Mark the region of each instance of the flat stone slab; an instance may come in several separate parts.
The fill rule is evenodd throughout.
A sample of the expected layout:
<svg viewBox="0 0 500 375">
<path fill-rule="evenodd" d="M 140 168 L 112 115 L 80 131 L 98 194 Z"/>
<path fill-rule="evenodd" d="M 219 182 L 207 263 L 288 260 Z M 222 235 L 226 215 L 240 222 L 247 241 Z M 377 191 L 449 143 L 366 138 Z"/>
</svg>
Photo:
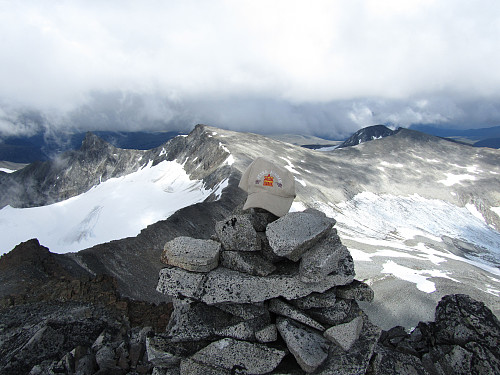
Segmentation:
<svg viewBox="0 0 500 375">
<path fill-rule="evenodd" d="M 248 320 L 263 316 L 269 317 L 269 312 L 263 303 L 259 304 L 250 304 L 228 303 L 224 303 L 215 305 L 219 309 L 229 313 L 245 320 Z"/>
<path fill-rule="evenodd" d="M 210 304 L 214 304 L 226 302 L 245 303 L 262 302 L 273 298 L 282 297 L 288 300 L 299 298 L 315 292 L 322 292 L 335 286 L 349 284 L 353 279 L 353 275 L 328 275 L 319 283 L 305 283 L 300 280 L 298 272 L 291 274 L 273 274 L 266 277 L 245 274 L 222 267 L 218 268 L 206 274 L 195 273 L 176 268 L 165 268 L 160 270 L 157 291 L 171 296 L 178 297 L 182 296 L 192 298 Z"/>
<path fill-rule="evenodd" d="M 309 373 L 314 371 L 327 359 L 330 342 L 318 332 L 308 328 L 287 318 L 277 317 L 277 327 L 281 336 L 285 341 L 288 348 L 295 358 L 297 362 L 303 370 Z"/>
<path fill-rule="evenodd" d="M 293 261 L 298 261 L 304 253 L 329 233 L 333 227 L 333 223 L 329 218 L 314 214 L 301 212 L 292 212 L 271 223 L 267 226 L 266 233 L 271 247 L 276 255 L 287 258 Z"/>
<path fill-rule="evenodd" d="M 221 254 L 221 265 L 227 268 L 257 276 L 267 276 L 276 270 L 276 267 L 269 261 L 264 258 L 258 253 L 252 252 L 230 251 L 223 251 Z"/>
<path fill-rule="evenodd" d="M 206 274 L 202 273 L 190 272 L 176 267 L 162 268 L 159 273 L 159 280 L 157 286 L 157 291 L 174 297 L 179 297 L 183 296 L 198 299 L 199 294 L 201 293 L 203 284 L 206 278 Z"/>
<path fill-rule="evenodd" d="M 165 244 L 161 259 L 166 264 L 182 268 L 189 271 L 200 272 L 208 272 L 218 266 L 219 256 L 221 249 L 221 244 L 215 241 L 209 240 L 196 239 L 189 237 L 178 237 Z"/>
<path fill-rule="evenodd" d="M 278 349 L 268 347 L 264 345 L 231 339 L 232 338 L 225 338 L 210 344 L 193 355 L 190 359 L 195 362 L 206 365 L 211 367 L 220 368 L 226 371 L 236 371 L 232 373 L 265 374 L 274 370 L 279 364 L 286 354 L 286 352 Z"/>
<path fill-rule="evenodd" d="M 225 220 L 217 222 L 215 226 L 215 232 L 225 250 L 248 251 L 259 251 L 261 247 L 260 239 L 253 225 L 251 215 L 247 214 L 245 215 L 236 215 Z"/>
<path fill-rule="evenodd" d="M 355 275 L 353 260 L 346 246 L 343 245 L 337 235 L 332 233 L 332 234 L 320 241 L 312 248 L 303 255 L 300 262 L 300 276 L 302 281 L 307 282 L 317 282 L 327 275 L 341 273 Z"/>
<path fill-rule="evenodd" d="M 321 308 L 312 308 L 307 311 L 309 315 L 318 321 L 324 324 L 329 325 L 337 325 L 343 323 L 347 320 L 349 316 L 356 313 L 358 311 L 353 311 L 353 305 L 352 301 L 348 300 L 341 299 L 337 299 L 334 305 L 329 307 Z"/>
<path fill-rule="evenodd" d="M 293 306 L 288 304 L 284 302 L 279 299 L 272 299 L 269 303 L 269 311 L 277 314 L 291 319 L 321 331 L 325 331 L 325 327 L 313 319 L 303 312 Z"/>
<path fill-rule="evenodd" d="M 358 317 L 347 323 L 337 325 L 332 327 L 328 329 L 324 332 L 324 336 L 328 339 L 341 347 L 346 351 L 348 351 L 357 339 L 358 339 L 363 326 L 363 321 L 361 317 Z"/>
<path fill-rule="evenodd" d="M 326 291 L 322 293 L 313 293 L 307 296 L 297 299 L 290 301 L 293 305 L 300 309 L 305 310 L 313 308 L 322 308 L 331 307 L 335 305 L 336 299 L 336 287 Z"/>
</svg>

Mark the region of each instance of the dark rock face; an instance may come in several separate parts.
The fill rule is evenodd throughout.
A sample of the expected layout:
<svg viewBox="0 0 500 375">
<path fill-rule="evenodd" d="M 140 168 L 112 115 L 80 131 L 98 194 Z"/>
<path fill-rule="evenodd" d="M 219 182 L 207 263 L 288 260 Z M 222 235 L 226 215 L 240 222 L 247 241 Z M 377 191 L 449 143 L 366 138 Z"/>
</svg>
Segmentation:
<svg viewBox="0 0 500 375">
<path fill-rule="evenodd" d="M 165 160 L 171 161 L 177 159 L 181 162 L 185 162 L 185 169 L 194 179 L 204 179 L 205 185 L 211 188 L 230 174 L 227 168 L 220 167 L 229 154 L 219 146 L 218 142 L 210 138 L 203 126 L 197 126 L 188 137 L 177 137 L 170 140 L 162 146 L 149 150 L 141 150 L 123 149 L 115 147 L 90 132 L 86 135 L 79 150 L 68 151 L 49 161 L 33 163 L 20 170 L 10 174 L 0 173 L 0 208 L 9 205 L 16 207 L 30 207 L 46 205 L 64 200 L 87 191 L 92 187 L 113 177 L 119 177 L 136 171 L 150 162 L 155 165 Z"/>
<path fill-rule="evenodd" d="M 362 143 L 385 137 L 390 136 L 398 132 L 394 131 L 383 125 L 374 125 L 361 129 L 356 132 L 349 138 L 337 147 L 340 148 L 354 146 Z"/>
<path fill-rule="evenodd" d="M 457 294 L 445 296 L 439 303 L 436 309 L 435 322 L 427 323 L 422 322 L 408 335 L 402 327 L 396 327 L 382 334 L 380 342 L 384 347 L 411 356 L 412 360 L 420 359 L 423 367 L 431 374 L 500 374 L 500 323 L 496 316 L 481 302 L 474 300 L 466 295 Z M 383 348 L 379 354 L 381 363 L 386 363 L 387 352 Z"/>
</svg>

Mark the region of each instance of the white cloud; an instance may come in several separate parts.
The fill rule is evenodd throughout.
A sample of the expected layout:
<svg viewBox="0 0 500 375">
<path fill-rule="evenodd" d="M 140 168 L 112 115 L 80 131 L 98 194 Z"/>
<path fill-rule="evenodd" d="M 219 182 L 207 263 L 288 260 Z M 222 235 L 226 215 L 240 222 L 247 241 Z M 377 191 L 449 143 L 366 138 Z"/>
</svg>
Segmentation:
<svg viewBox="0 0 500 375">
<path fill-rule="evenodd" d="M 479 118 L 500 119 L 496 103 L 500 94 L 500 71 L 496 66 L 500 56 L 497 46 L 500 35 L 500 3 L 492 0 L 474 2 L 460 1 L 323 1 L 200 1 L 166 2 L 150 0 L 140 1 L 105 1 L 40 2 L 32 1 L 0 3 L 0 33 L 4 52 L 0 56 L 0 101 L 44 109 L 55 108 L 68 111 L 92 100 L 90 93 L 120 91 L 160 98 L 152 107 L 148 104 L 145 108 L 159 114 L 185 112 L 181 107 L 198 102 L 250 101 L 254 104 L 287 102 L 290 108 L 323 104 L 344 110 L 330 114 L 330 124 L 342 122 L 344 127 L 365 126 L 373 122 L 455 121 L 462 111 L 460 104 L 486 100 Z M 259 106 L 256 120 L 266 120 L 265 108 Z M 241 118 L 218 114 L 214 116 L 236 122 Z M 205 119 L 205 113 L 195 111 L 190 117 Z M 451 106 L 437 108 L 433 103 L 442 104 L 445 97 Z M 296 113 L 287 112 L 287 116 L 300 121 Z"/>
</svg>

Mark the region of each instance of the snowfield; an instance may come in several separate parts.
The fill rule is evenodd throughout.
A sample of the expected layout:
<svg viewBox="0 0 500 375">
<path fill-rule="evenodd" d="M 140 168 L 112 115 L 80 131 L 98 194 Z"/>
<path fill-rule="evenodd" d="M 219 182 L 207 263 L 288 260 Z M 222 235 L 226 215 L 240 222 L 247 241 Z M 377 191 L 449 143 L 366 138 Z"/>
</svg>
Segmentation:
<svg viewBox="0 0 500 375">
<path fill-rule="evenodd" d="M 7 206 L 0 210 L 0 225 L 2 232 L 0 239 L 0 254 L 7 253 L 21 242 L 37 237 L 41 244 L 49 248 L 52 252 L 59 253 L 75 252 L 101 243 L 138 235 L 140 231 L 149 225 L 167 218 L 179 209 L 202 201 L 214 192 L 219 197 L 222 190 L 227 185 L 227 181 L 223 181 L 213 190 L 206 190 L 201 181 L 189 179 L 182 165 L 175 161 L 164 161 L 153 167 L 151 162 L 136 172 L 123 177 L 111 179 L 96 186 L 85 193 L 55 204 L 39 207 L 18 209 Z"/>
</svg>

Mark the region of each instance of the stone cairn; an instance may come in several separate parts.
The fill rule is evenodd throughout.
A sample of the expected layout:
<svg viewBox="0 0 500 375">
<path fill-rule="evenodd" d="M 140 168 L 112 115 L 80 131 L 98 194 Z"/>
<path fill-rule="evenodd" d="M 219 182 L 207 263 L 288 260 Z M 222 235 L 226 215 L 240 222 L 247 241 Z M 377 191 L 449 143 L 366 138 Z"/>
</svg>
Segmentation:
<svg viewBox="0 0 500 375">
<path fill-rule="evenodd" d="M 210 241 L 181 236 L 166 243 L 161 260 L 169 266 L 160 271 L 157 290 L 173 297 L 174 310 L 165 333 L 147 338 L 146 345 L 149 358 L 158 374 L 304 374 L 365 374 L 381 332 L 379 328 L 371 323 L 356 301 L 371 301 L 374 293 L 369 286 L 355 279 L 353 260 L 348 250 L 341 242 L 334 227 L 335 221 L 316 210 L 310 209 L 303 212 L 290 213 L 279 219 L 266 211 L 252 210 L 247 214 L 235 215 L 217 223 L 215 229 L 216 235 Z"/>
</svg>

